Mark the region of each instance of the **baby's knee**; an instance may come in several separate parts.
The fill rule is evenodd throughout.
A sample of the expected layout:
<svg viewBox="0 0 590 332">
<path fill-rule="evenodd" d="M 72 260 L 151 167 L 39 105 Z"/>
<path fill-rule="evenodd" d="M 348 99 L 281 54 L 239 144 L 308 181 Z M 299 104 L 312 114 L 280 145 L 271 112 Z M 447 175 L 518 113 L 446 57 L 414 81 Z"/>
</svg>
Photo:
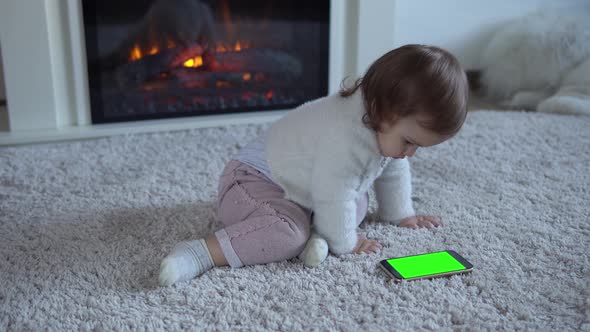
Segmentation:
<svg viewBox="0 0 590 332">
<path fill-rule="evenodd" d="M 279 242 L 278 245 L 282 246 L 288 258 L 296 257 L 304 248 L 306 243 L 310 236 L 311 232 L 310 222 L 305 220 L 298 220 L 286 215 L 279 214 L 277 216 L 281 225 L 280 232 L 283 236 L 278 237 Z"/>
</svg>

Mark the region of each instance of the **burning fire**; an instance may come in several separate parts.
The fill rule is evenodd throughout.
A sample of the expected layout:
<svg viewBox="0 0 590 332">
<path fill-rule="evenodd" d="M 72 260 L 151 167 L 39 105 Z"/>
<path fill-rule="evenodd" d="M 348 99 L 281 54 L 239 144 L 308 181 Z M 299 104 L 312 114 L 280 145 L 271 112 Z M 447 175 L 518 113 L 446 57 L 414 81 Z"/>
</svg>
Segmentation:
<svg viewBox="0 0 590 332">
<path fill-rule="evenodd" d="M 216 52 L 221 53 L 230 51 L 234 51 L 238 52 L 243 50 L 241 49 L 249 48 L 249 44 L 246 42 L 242 42 L 238 41 L 233 45 L 234 46 L 221 43 L 218 43 L 215 50 Z"/>
<path fill-rule="evenodd" d="M 160 52 L 162 48 L 157 46 L 153 45 L 148 48 L 142 48 L 136 43 L 131 50 L 129 56 L 129 61 L 136 61 L 148 55 L 154 55 Z M 228 52 L 239 52 L 245 49 L 250 47 L 249 43 L 244 41 L 238 41 L 233 45 L 225 43 L 218 43 L 215 48 L 215 52 L 219 53 Z M 195 68 L 203 65 L 203 60 L 201 56 L 198 56 L 188 59 L 183 63 L 184 67 Z M 168 41 L 166 47 L 170 49 L 176 47 L 175 43 L 171 41 Z"/>
<path fill-rule="evenodd" d="M 134 61 L 138 60 L 142 58 L 142 54 L 141 50 L 138 45 L 135 45 L 131 51 L 130 57 L 130 61 Z"/>
<path fill-rule="evenodd" d="M 144 52 L 139 46 L 139 45 L 135 44 L 130 53 L 129 60 L 131 61 L 135 61 L 140 59 L 147 55 L 153 55 L 159 52 L 161 50 L 156 46 L 152 46 Z"/>
<path fill-rule="evenodd" d="M 203 65 L 203 60 L 202 56 L 196 56 L 187 60 L 183 63 L 183 66 L 189 68 L 195 68 L 199 67 Z"/>
<path fill-rule="evenodd" d="M 135 61 L 140 59 L 148 55 L 152 55 L 156 54 L 160 52 L 161 48 L 155 45 L 153 45 L 147 48 L 142 49 L 138 44 L 135 44 L 131 50 L 129 56 L 129 61 Z M 168 41 L 166 47 L 167 48 L 173 48 L 177 46 L 172 42 L 172 41 Z"/>
</svg>

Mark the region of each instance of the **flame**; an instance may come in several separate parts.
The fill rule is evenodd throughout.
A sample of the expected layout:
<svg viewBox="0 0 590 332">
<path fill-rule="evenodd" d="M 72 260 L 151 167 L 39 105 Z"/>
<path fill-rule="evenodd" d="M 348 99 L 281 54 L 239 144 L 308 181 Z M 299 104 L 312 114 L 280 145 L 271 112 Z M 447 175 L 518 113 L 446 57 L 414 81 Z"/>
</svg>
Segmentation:
<svg viewBox="0 0 590 332">
<path fill-rule="evenodd" d="M 159 52 L 159 51 L 158 47 L 154 46 L 152 46 L 148 53 L 149 55 L 153 55 Z"/>
<path fill-rule="evenodd" d="M 228 37 L 233 38 L 236 36 L 236 28 L 233 23 L 232 16 L 229 4 L 227 0 L 221 0 L 219 6 L 220 4 L 221 15 L 226 32 Z"/>
<path fill-rule="evenodd" d="M 243 41 L 237 41 L 234 45 L 221 43 L 217 43 L 215 50 L 216 52 L 220 53 L 232 51 L 236 51 L 238 52 L 244 50 L 242 49 L 248 48 L 248 43 Z"/>
<path fill-rule="evenodd" d="M 216 87 L 220 88 L 223 87 L 231 87 L 231 84 L 229 82 L 223 81 L 216 81 Z"/>
<path fill-rule="evenodd" d="M 138 60 L 142 58 L 142 54 L 141 50 L 138 45 L 134 45 L 130 55 L 130 61 L 134 61 Z"/>
<path fill-rule="evenodd" d="M 216 48 L 216 52 L 226 52 L 227 50 L 223 44 L 219 43 Z"/>
<path fill-rule="evenodd" d="M 142 48 L 139 44 L 135 44 L 130 51 L 129 56 L 129 61 L 135 61 L 149 55 L 154 55 L 162 51 L 162 49 L 169 48 L 175 48 L 176 44 L 171 40 L 167 40 L 165 46 L 153 44 L 146 48 Z M 219 53 L 236 51 L 234 52 L 239 52 L 250 47 L 249 42 L 245 41 L 236 41 L 235 44 L 218 42 L 214 50 Z M 200 55 L 186 60 L 183 64 L 186 67 L 195 68 L 203 65 L 203 59 Z M 248 77 L 244 76 L 244 80 L 250 80 L 252 76 L 248 73 Z"/>
<path fill-rule="evenodd" d="M 164 45 L 158 43 L 152 42 L 151 45 L 142 47 L 138 44 L 134 44 L 130 52 L 129 57 L 129 61 L 135 61 L 140 59 L 148 55 L 154 55 L 158 53 L 163 49 L 170 48 L 175 48 L 176 44 L 172 40 L 168 39 Z"/>
<path fill-rule="evenodd" d="M 147 55 L 153 55 L 159 52 L 159 48 L 156 46 L 151 46 L 148 51 L 142 53 L 142 49 L 138 46 L 140 45 L 135 44 L 132 49 L 130 53 L 129 60 L 131 61 L 135 61 L 140 59 Z"/>
<path fill-rule="evenodd" d="M 190 68 L 194 68 L 199 67 L 203 65 L 203 60 L 201 56 L 196 56 L 193 58 L 191 58 L 187 60 L 183 63 L 184 67 Z"/>
</svg>

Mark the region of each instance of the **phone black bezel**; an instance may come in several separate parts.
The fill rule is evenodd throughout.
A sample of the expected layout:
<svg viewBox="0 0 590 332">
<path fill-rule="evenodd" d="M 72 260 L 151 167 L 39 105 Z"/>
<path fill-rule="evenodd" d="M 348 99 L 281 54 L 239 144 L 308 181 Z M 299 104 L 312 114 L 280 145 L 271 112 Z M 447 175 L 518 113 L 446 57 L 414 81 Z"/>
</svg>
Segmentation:
<svg viewBox="0 0 590 332">
<path fill-rule="evenodd" d="M 400 258 L 407 257 L 418 256 L 426 254 L 432 254 L 440 252 L 446 252 L 448 253 L 465 267 L 465 270 L 460 270 L 456 272 L 461 273 L 460 271 L 467 271 L 473 269 L 473 265 L 469 262 L 463 257 L 454 250 L 441 250 L 441 251 L 411 255 L 397 257 L 393 257 L 380 261 L 380 265 L 388 271 L 395 279 L 402 280 L 408 280 L 408 278 L 402 277 L 400 273 L 392 266 L 387 262 L 390 259 Z M 420 278 L 427 278 L 431 276 L 435 277 L 439 274 L 432 275 L 428 275 L 419 277 Z M 409 279 L 415 279 L 414 277 Z"/>
<path fill-rule="evenodd" d="M 462 256 L 455 251 L 453 250 L 446 250 L 448 253 L 456 259 L 468 270 L 473 268 L 473 265 Z"/>
</svg>

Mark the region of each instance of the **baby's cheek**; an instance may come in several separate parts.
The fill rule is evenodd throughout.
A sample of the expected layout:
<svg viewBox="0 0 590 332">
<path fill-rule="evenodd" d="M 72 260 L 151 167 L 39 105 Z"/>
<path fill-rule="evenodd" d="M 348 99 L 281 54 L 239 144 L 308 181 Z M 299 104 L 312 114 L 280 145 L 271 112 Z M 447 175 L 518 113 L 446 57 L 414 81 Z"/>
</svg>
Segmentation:
<svg viewBox="0 0 590 332">
<path fill-rule="evenodd" d="M 390 157 L 390 156 L 395 155 L 394 147 L 390 144 L 384 143 L 380 146 L 382 155 Z"/>
</svg>

